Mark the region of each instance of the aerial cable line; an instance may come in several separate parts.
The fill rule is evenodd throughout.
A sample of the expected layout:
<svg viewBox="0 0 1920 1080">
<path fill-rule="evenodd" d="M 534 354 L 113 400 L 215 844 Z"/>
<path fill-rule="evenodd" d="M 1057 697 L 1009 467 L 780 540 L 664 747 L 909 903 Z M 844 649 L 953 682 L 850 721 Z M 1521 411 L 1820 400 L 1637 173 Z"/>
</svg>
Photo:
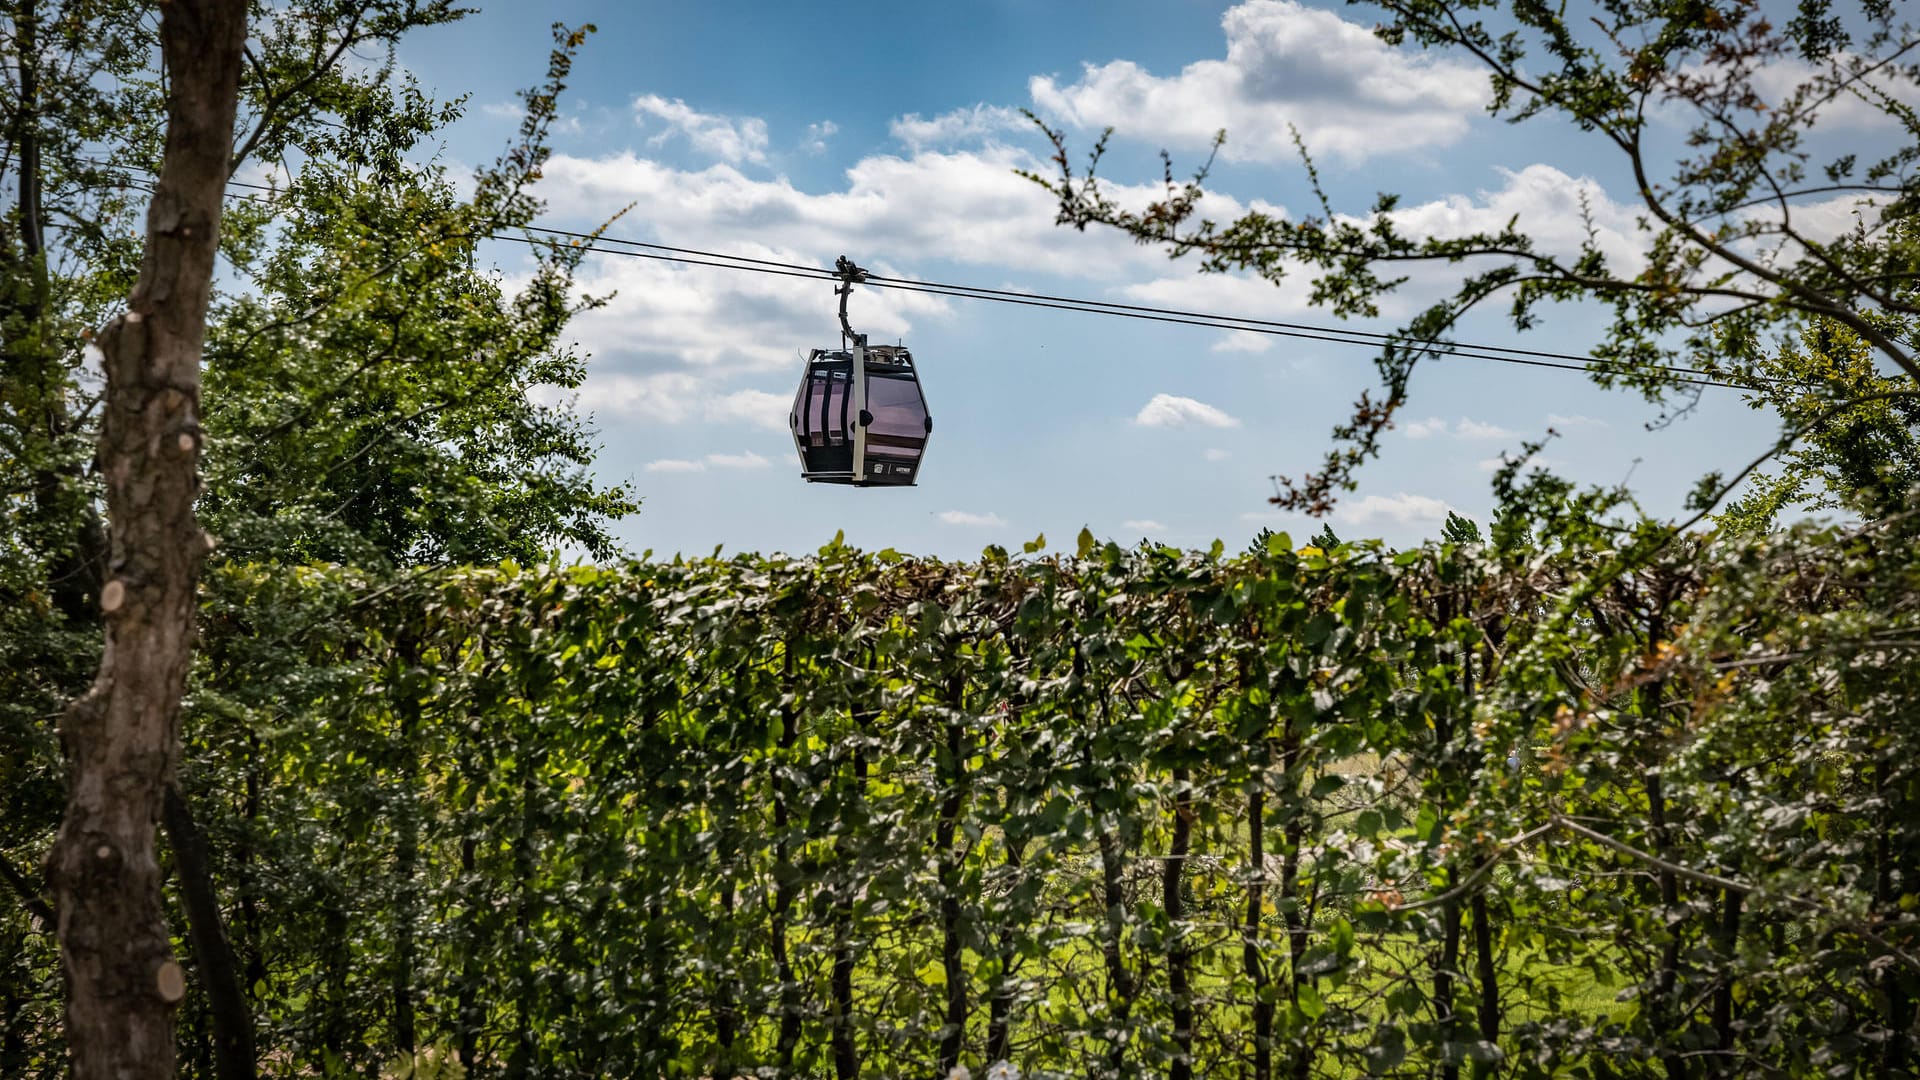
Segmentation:
<svg viewBox="0 0 1920 1080">
<path fill-rule="evenodd" d="M 862 281 L 877 288 L 893 288 L 951 296 L 1126 316 L 1128 312 L 1169 317 L 1155 320 L 1217 328 L 1262 332 L 1258 327 L 1301 332 L 1277 335 L 1340 343 L 1404 345 L 1422 349 L 1448 349 L 1443 355 L 1462 355 L 1485 359 L 1498 359 L 1484 354 L 1497 353 L 1572 363 L 1538 365 L 1583 370 L 1621 368 L 1714 378 L 1722 373 L 1710 370 L 1666 365 L 1640 365 L 1632 367 L 1590 356 L 1476 343 L 1444 343 L 1396 334 L 1078 298 L 868 274 Z M 595 245 L 610 244 L 767 266 L 832 279 L 833 271 L 822 268 L 603 236 L 536 225 L 530 230 L 588 241 Z M 607 254 L 630 254 L 634 253 L 595 247 Z"/>
<path fill-rule="evenodd" d="M 1074 310 L 1183 325 L 1241 331 L 1340 344 L 1390 345 L 1432 351 L 1437 356 L 1489 360 L 1540 367 L 1621 374 L 1636 371 L 1657 371 L 1676 376 L 1680 383 L 1738 389 L 1752 388 L 1725 381 L 1720 372 L 1674 365 L 1630 365 L 1584 355 L 1475 343 L 1451 343 L 1413 338 L 1403 335 L 1043 294 L 868 274 L 862 281 L 875 287 L 1062 310 Z M 746 270 L 757 266 L 777 275 L 837 280 L 833 269 L 633 240 L 544 226 L 526 226 L 526 231 L 586 242 L 589 250 L 711 267 Z M 496 235 L 490 238 L 535 243 L 523 237 Z M 1786 382 L 1792 380 L 1752 375 L 1755 381 Z M 274 190 L 264 185 L 235 182 L 235 186 Z M 627 247 L 668 254 L 644 255 Z"/>
<path fill-rule="evenodd" d="M 737 270 L 779 276 L 797 277 L 813 280 L 832 281 L 837 280 L 832 273 L 811 268 L 779 269 L 772 266 L 754 266 L 731 262 L 697 259 L 686 256 L 653 253 L 606 248 L 588 244 L 583 249 L 600 253 L 692 265 Z M 489 239 L 521 243 L 534 247 L 548 247 L 557 242 L 516 235 L 495 233 L 487 235 Z M 526 226 L 527 232 L 567 234 L 560 230 L 550 230 L 535 226 Z M 736 257 L 716 254 L 716 259 L 731 259 Z"/>
<path fill-rule="evenodd" d="M 1180 317 L 1187 313 L 1150 314 L 1154 309 L 1125 310 L 1131 306 L 1123 305 L 1117 310 L 1039 299 L 1019 299 L 1017 294 L 1006 296 L 985 296 L 972 292 L 898 281 L 876 282 L 868 281 L 877 288 L 890 288 L 962 298 L 968 298 L 1174 324 L 1187 325 L 1349 345 L 1386 345 L 1434 353 L 1440 359 L 1455 357 L 1575 371 L 1600 371 L 1617 374 L 1635 369 L 1611 366 L 1597 358 L 1583 363 L 1500 355 L 1479 350 L 1500 348 L 1426 341 L 1402 337 L 1390 337 L 1382 343 L 1332 335 L 1348 332 L 1330 328 L 1313 328 L 1316 332 L 1253 325 L 1241 326 L 1230 316 L 1214 317 L 1197 314 L 1192 318 Z M 1646 365 L 1639 370 L 1657 370 L 1671 374 L 1673 382 L 1734 389 L 1750 389 L 1735 383 L 1689 376 L 1712 374 L 1691 369 Z"/>
<path fill-rule="evenodd" d="M 1727 381 L 1725 372 L 1673 365 L 1635 365 L 1589 356 L 1495 345 L 1419 339 L 1403 335 L 1053 295 L 874 275 L 863 280 L 872 287 L 1059 310 L 1339 344 L 1403 348 L 1433 353 L 1436 358 L 1474 359 L 1536 367 L 1618 375 L 1650 371 L 1664 373 L 1674 383 L 1751 391 L 1755 386 Z M 544 226 L 524 225 L 524 233 L 566 238 L 575 246 L 604 254 L 823 281 L 838 280 L 833 269 L 620 238 Z M 542 246 L 542 242 L 525 235 L 491 233 L 487 238 Z M 273 193 L 286 189 L 231 179 L 226 186 Z M 1778 377 L 1748 375 L 1755 382 L 1792 382 Z M 258 196 L 236 193 L 236 197 L 267 202 Z"/>
<path fill-rule="evenodd" d="M 1673 376 L 1672 382 L 1745 390 L 1753 387 L 1725 381 L 1720 372 L 1672 365 L 1629 365 L 1594 357 L 1505 346 L 1431 341 L 1400 335 L 1174 309 L 882 276 L 869 274 L 862 282 L 871 286 L 954 297 L 1268 335 L 1341 344 L 1384 345 L 1430 351 L 1440 358 L 1457 357 L 1567 370 L 1624 374 L 1636 371 L 1657 371 Z M 543 226 L 527 226 L 527 231 L 584 241 L 588 249 L 607 254 L 835 281 L 830 269 L 591 234 Z M 492 238 L 539 244 L 528 238 L 496 235 Z M 1790 381 L 1762 376 L 1751 376 L 1758 381 Z"/>
<path fill-rule="evenodd" d="M 1663 372 L 1675 383 L 1745 390 L 1753 387 L 1717 379 L 1712 371 L 1664 365 L 1629 366 L 1594 358 L 1503 347 L 1426 341 L 1400 336 L 1158 308 L 911 280 L 868 276 L 864 283 L 873 287 L 1133 319 L 1349 345 L 1384 345 L 1429 351 L 1439 358 L 1475 359 L 1562 370 L 1619 374 L 1650 370 Z M 586 240 L 586 248 L 604 254 L 821 280 L 835 280 L 833 273 L 824 269 L 625 240 L 621 240 L 529 225 L 526 231 Z M 701 260 L 684 255 L 601 246 L 610 243 L 669 252 L 688 252 L 712 257 Z M 541 246 L 541 241 L 526 237 L 495 234 L 494 238 Z M 715 259 L 733 259 L 739 262 L 720 262 Z"/>
</svg>

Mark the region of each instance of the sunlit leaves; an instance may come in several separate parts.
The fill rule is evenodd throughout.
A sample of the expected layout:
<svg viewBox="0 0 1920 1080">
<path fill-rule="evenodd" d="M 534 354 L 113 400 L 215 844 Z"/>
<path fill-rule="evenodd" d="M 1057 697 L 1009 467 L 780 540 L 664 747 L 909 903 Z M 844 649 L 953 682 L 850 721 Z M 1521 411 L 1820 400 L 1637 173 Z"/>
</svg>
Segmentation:
<svg viewBox="0 0 1920 1080">
<path fill-rule="evenodd" d="M 407 954 L 432 1045 L 471 1045 L 475 1069 L 576 1071 L 710 1075 L 769 1066 L 830 1075 L 847 1051 L 873 1074 L 937 1073 L 956 1001 L 968 1020 L 956 1052 L 972 1067 L 1005 1053 L 1028 1074 L 1157 1073 L 1186 1053 L 1199 1074 L 1238 1071 L 1264 1022 L 1275 1070 L 1303 1059 L 1355 1072 L 1482 1063 L 1542 1076 L 1578 1061 L 1624 1073 L 1717 1044 L 1716 1000 L 1731 1002 L 1735 1060 L 1801 1070 L 1812 1045 L 1873 1047 L 1889 1028 L 1874 987 L 1917 985 L 1871 936 L 1896 932 L 1912 899 L 1856 868 L 1920 856 L 1904 822 L 1916 687 L 1900 645 L 1916 624 L 1909 533 L 1795 535 L 1680 549 L 1582 599 L 1582 576 L 1600 548 L 1491 552 L 1456 527 L 1456 542 L 1412 554 L 1339 544 L 1305 555 L 1276 540 L 1234 559 L 1155 547 L 960 565 L 872 555 L 834 543 L 809 559 L 742 557 L 564 570 L 464 570 L 388 585 L 328 571 L 289 582 L 238 570 L 218 577 L 204 706 L 201 785 L 263 794 L 250 823 L 248 890 L 278 914 L 250 930 L 272 969 L 261 1002 L 295 1060 L 317 1060 L 328 1014 L 346 1017 L 351 1060 L 380 1061 L 392 963 Z M 1639 851 L 1683 868 L 1670 904 Z M 1745 889 L 1733 937 L 1723 936 L 1728 902 L 1721 878 Z M 402 873 L 403 829 L 417 828 L 417 864 Z M 1648 778 L 1658 775 L 1666 818 L 1651 823 Z M 1250 815 L 1257 797 L 1264 854 L 1250 858 Z M 1489 990 L 1497 999 L 1493 1038 L 1480 1028 Z M 1554 827 L 1564 817 L 1619 847 Z"/>
</svg>

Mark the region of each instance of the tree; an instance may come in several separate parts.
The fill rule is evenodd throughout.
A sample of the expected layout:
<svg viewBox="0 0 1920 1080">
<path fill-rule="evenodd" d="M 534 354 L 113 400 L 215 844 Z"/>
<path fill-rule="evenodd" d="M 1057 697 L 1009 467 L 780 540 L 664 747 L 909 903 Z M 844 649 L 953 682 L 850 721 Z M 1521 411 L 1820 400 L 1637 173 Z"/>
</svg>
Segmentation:
<svg viewBox="0 0 1920 1080">
<path fill-rule="evenodd" d="M 475 195 L 462 199 L 439 166 L 310 160 L 283 193 L 241 209 L 273 234 L 270 249 L 234 260 L 248 287 L 222 305 L 209 348 L 209 382 L 218 392 L 207 422 L 216 444 L 203 511 L 237 561 L 338 562 L 373 568 L 539 558 L 568 543 L 605 558 L 617 550 L 606 524 L 637 509 L 622 488 L 603 488 L 584 471 L 595 450 L 591 433 L 570 409 L 536 404 L 529 391 L 576 388 L 585 372 L 580 358 L 559 341 L 569 318 L 597 300 L 574 298 L 571 278 L 584 247 L 536 246 L 536 268 L 515 294 L 508 294 L 501 275 L 477 264 L 481 243 L 530 223 L 542 206 L 527 191 L 544 158 L 545 127 L 571 52 L 561 51 L 549 88 L 535 92 L 521 140 L 505 159 L 480 172 Z"/>
<path fill-rule="evenodd" d="M 347 54 L 389 48 L 404 32 L 459 17 L 449 0 L 328 0 L 261 13 L 249 29 L 237 126 L 221 181 L 250 160 L 269 158 L 293 181 L 262 200 L 228 197 L 220 251 L 239 294 L 212 297 L 204 358 L 206 482 L 196 509 L 230 557 L 281 562 L 347 558 L 390 570 L 423 560 L 534 558 L 565 542 L 605 555 L 613 546 L 604 523 L 634 509 L 623 491 L 602 489 L 584 474 L 592 437 L 569 409 L 533 405 L 525 391 L 578 384 L 581 362 L 558 344 L 562 326 L 581 303 L 570 294 L 577 249 L 541 247 L 529 285 L 514 296 L 476 262 L 477 242 L 531 221 L 540 208 L 526 190 L 537 179 L 555 99 L 583 33 L 565 32 L 546 85 L 528 95 L 522 136 L 461 200 L 438 170 L 407 164 L 461 106 L 431 101 L 391 65 L 344 67 Z M 7 362 L 0 381 L 0 673 L 0 875 L 22 903 L 0 916 L 0 929 L 25 939 L 52 906 L 27 869 L 44 848 L 64 790 L 49 715 L 82 687 L 97 655 L 107 548 L 97 511 L 101 480 L 90 459 L 101 399 L 83 357 L 84 328 L 105 322 L 132 283 L 142 248 L 131 227 L 162 161 L 158 113 L 167 103 L 146 6 L 121 0 L 13 1 L 0 5 L 12 93 L 0 97 L 7 144 L 0 171 L 23 195 L 0 227 L 0 329 Z M 196 977 L 210 996 L 222 1077 L 250 1076 L 254 1067 L 247 996 L 220 924 L 221 894 L 207 868 L 223 864 L 173 785 L 165 793 L 172 876 L 193 934 Z M 33 952 L 0 964 L 0 1024 L 9 1030 L 43 995 Z M 388 333 L 351 380 L 312 359 L 310 332 L 344 353 Z M 0 1071 L 11 1076 L 33 1047 L 0 1039 Z M 364 266 L 354 292 L 319 267 Z M 380 509 L 357 516 L 339 512 L 347 495 Z"/>
<path fill-rule="evenodd" d="M 247 10 L 242 0 L 174 0 L 161 14 L 160 43 L 168 77 L 166 151 L 149 209 L 144 259 L 126 309 L 97 338 L 105 384 L 99 453 L 111 546 L 98 602 L 106 617 L 105 642 L 93 688 L 69 707 L 60 728 L 69 768 L 66 812 L 48 864 L 67 987 L 67 1031 L 77 1078 L 167 1077 L 174 1071 L 172 1012 L 185 993 L 184 971 L 172 958 L 154 838 L 179 739 L 178 724 L 192 650 L 200 562 L 211 546 L 193 519 L 198 490 L 200 365 L 236 111 Z"/>
<path fill-rule="evenodd" d="M 1382 39 L 1464 54 L 1482 63 L 1491 80 L 1490 112 L 1515 124 L 1544 116 L 1569 121 L 1632 171 L 1642 208 L 1643 263 L 1619 266 L 1589 237 L 1578 252 L 1552 252 L 1517 225 L 1456 235 L 1410 236 L 1397 218 L 1398 196 L 1382 194 L 1366 212 L 1348 216 L 1334 206 L 1306 157 L 1319 211 L 1298 221 L 1256 211 L 1224 224 L 1197 218 L 1208 169 L 1179 184 L 1168 165 L 1165 196 L 1138 211 L 1117 203 L 1097 177 L 1104 136 L 1083 171 L 1075 171 L 1062 131 L 1049 130 L 1059 174 L 1038 180 L 1058 196 L 1058 222 L 1076 227 L 1108 225 L 1177 256 L 1194 256 L 1204 272 L 1250 271 L 1278 284 L 1293 272 L 1313 274 L 1312 300 L 1342 317 L 1376 315 L 1381 300 L 1408 282 L 1405 270 L 1423 264 L 1467 264 L 1458 286 L 1420 313 L 1377 358 L 1382 395 L 1363 394 L 1319 471 L 1282 482 L 1274 504 L 1324 514 L 1391 427 L 1420 359 L 1446 354 L 1448 339 L 1466 313 L 1500 296 L 1517 331 L 1535 327 L 1544 303 L 1592 302 L 1612 311 L 1606 337 L 1593 350 L 1592 378 L 1686 408 L 1698 390 L 1672 369 L 1687 368 L 1744 386 L 1763 387 L 1771 337 L 1816 319 L 1852 335 L 1912 393 L 1920 379 L 1914 347 L 1890 321 L 1920 314 L 1920 236 L 1905 224 L 1920 207 L 1920 115 L 1893 88 L 1920 79 L 1914 28 L 1895 22 L 1895 6 L 1870 0 L 1842 13 L 1825 0 L 1805 0 L 1785 26 L 1777 26 L 1754 0 L 1705 5 L 1687 0 L 1623 0 L 1600 7 L 1589 22 L 1530 0 L 1383 0 Z M 1866 107 L 1902 137 L 1815 130 L 1820 116 L 1842 104 Z M 1804 370 L 1794 388 L 1830 408 L 1844 404 L 1849 384 Z M 1823 237 L 1809 210 L 1839 198 L 1858 214 L 1854 227 Z M 1682 150 L 1664 164 L 1659 155 L 1674 133 L 1662 129 L 1676 115 L 1686 117 Z M 1794 85 L 1777 93 L 1762 75 L 1797 74 Z M 1493 27 L 1481 14 L 1504 6 Z"/>
</svg>

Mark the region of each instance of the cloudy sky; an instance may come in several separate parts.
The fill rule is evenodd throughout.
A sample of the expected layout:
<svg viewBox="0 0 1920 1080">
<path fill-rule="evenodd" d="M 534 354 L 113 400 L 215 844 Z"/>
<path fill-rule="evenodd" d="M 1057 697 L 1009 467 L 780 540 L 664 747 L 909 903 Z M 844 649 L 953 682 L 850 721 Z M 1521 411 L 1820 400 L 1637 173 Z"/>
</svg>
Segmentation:
<svg viewBox="0 0 1920 1080">
<path fill-rule="evenodd" d="M 1306 139 L 1339 210 L 1364 211 L 1379 190 L 1403 194 L 1403 227 L 1419 233 L 1520 219 L 1553 244 L 1577 244 L 1583 196 L 1605 248 L 1627 260 L 1640 242 L 1621 166 L 1576 132 L 1545 120 L 1515 128 L 1485 115 L 1485 80 L 1463 60 L 1389 48 L 1372 37 L 1369 10 L 1260 0 L 1242 3 L 986 0 L 939 4 L 667 4 L 557 0 L 543 4 L 491 4 L 465 24 L 410 39 L 399 60 L 442 96 L 469 95 L 469 115 L 446 136 L 447 161 L 490 159 L 514 129 L 513 90 L 540 80 L 552 19 L 598 24 L 576 68 L 543 190 L 553 226 L 590 228 L 624 211 L 609 235 L 823 267 L 842 254 L 887 275 L 1324 324 L 1302 289 L 1197 272 L 1113 233 L 1056 228 L 1050 196 L 1014 171 L 1047 168 L 1047 149 L 1020 108 L 1065 126 L 1080 149 L 1115 128 L 1106 174 L 1124 184 L 1153 180 L 1162 148 L 1191 169 L 1219 128 L 1228 130 L 1209 217 L 1310 204 L 1287 126 Z M 914 349 L 937 425 L 917 489 L 866 491 L 802 483 L 785 420 L 804 348 L 838 343 L 833 294 L 825 283 L 602 255 L 588 262 L 581 285 L 612 300 L 574 325 L 592 371 L 578 402 L 602 433 L 601 475 L 634 486 L 645 508 L 620 529 L 633 551 L 811 550 L 843 529 L 851 543 L 960 558 L 1045 534 L 1060 547 L 1085 526 L 1103 538 L 1239 546 L 1265 525 L 1305 538 L 1319 524 L 1269 510 L 1270 476 L 1309 470 L 1373 372 L 1366 349 L 869 289 L 853 296 L 855 326 Z M 1411 544 L 1434 534 L 1449 508 L 1484 519 L 1499 455 L 1554 427 L 1550 463 L 1578 480 L 1611 483 L 1630 475 L 1649 512 L 1674 513 L 1700 472 L 1743 465 L 1770 435 L 1734 392 L 1712 389 L 1684 422 L 1649 432 L 1659 413 L 1632 396 L 1603 392 L 1573 373 L 1458 359 L 1422 370 L 1403 421 L 1331 521 L 1337 532 Z M 1595 314 L 1571 308 L 1520 338 L 1491 311 L 1466 327 L 1470 340 L 1574 352 L 1595 340 Z M 1417 290 L 1368 329 L 1392 330 L 1424 294 Z M 505 244 L 496 256 L 510 274 L 519 256 Z"/>
</svg>

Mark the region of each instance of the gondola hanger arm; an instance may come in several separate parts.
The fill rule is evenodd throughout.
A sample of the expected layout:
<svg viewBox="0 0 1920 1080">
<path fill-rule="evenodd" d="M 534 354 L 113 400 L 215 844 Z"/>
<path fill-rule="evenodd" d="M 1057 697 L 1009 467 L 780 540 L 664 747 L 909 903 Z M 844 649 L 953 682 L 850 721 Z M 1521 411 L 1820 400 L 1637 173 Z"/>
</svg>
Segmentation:
<svg viewBox="0 0 1920 1080">
<path fill-rule="evenodd" d="M 854 285 L 866 281 L 869 271 L 859 267 L 844 254 L 836 259 L 835 270 L 841 284 L 834 289 L 839 298 L 839 317 L 843 330 L 843 344 L 866 345 L 866 335 L 855 332 L 850 325 L 848 314 L 848 299 Z"/>
</svg>

